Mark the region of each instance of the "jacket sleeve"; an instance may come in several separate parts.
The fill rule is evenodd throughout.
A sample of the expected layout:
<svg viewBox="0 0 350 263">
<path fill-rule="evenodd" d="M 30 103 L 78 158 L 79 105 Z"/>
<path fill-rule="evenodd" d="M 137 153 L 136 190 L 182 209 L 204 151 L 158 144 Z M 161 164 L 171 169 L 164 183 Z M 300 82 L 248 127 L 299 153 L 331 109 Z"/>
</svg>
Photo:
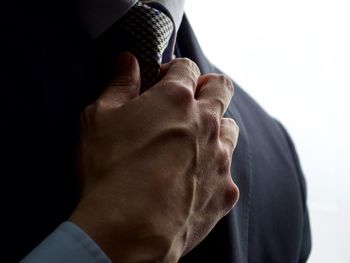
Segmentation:
<svg viewBox="0 0 350 263">
<path fill-rule="evenodd" d="M 99 247 L 86 233 L 73 223 L 68 222 L 64 222 L 32 251 L 20 262 L 23 263 L 44 263 L 46 262 L 55 263 L 112 263 L 105 254 Z"/>
</svg>

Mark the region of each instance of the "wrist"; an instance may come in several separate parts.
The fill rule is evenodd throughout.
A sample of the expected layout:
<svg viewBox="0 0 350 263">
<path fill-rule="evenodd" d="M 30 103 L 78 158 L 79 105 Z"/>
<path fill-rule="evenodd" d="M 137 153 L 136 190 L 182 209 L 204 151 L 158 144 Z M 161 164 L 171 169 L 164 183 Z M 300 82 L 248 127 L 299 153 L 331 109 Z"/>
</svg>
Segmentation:
<svg viewBox="0 0 350 263">
<path fill-rule="evenodd" d="M 178 261 L 182 253 L 182 246 L 177 242 L 168 238 L 166 234 L 158 234 L 158 230 L 156 224 L 145 224 L 141 221 L 136 224 L 131 224 L 126 220 L 125 222 L 119 217 L 114 214 L 112 209 L 107 209 L 106 202 L 102 205 L 97 202 L 93 205 L 87 200 L 83 200 L 69 218 L 69 221 L 81 228 L 85 233 L 91 237 L 111 260 L 113 262 L 137 263 L 148 262 L 156 262 L 173 263 Z M 112 211 L 107 213 L 104 211 Z"/>
</svg>

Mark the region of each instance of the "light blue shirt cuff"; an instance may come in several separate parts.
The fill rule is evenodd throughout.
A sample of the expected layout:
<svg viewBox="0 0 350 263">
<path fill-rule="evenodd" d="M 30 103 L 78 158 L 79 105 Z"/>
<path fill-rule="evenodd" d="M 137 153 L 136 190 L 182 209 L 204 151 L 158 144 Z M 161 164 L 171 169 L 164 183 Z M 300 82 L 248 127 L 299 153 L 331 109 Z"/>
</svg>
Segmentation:
<svg viewBox="0 0 350 263">
<path fill-rule="evenodd" d="M 74 224 L 70 222 L 64 222 L 32 251 L 20 262 L 23 263 L 65 263 L 111 263 L 110 259 L 106 255 L 96 243 L 96 242 L 89 237 L 84 231 Z"/>
</svg>

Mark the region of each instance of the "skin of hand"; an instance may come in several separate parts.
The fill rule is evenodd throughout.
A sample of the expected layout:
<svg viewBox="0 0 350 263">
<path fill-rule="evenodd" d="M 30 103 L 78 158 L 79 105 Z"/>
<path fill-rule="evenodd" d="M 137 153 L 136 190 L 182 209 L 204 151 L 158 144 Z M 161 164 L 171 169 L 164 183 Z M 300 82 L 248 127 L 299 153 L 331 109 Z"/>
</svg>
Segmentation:
<svg viewBox="0 0 350 263">
<path fill-rule="evenodd" d="M 238 200 L 239 190 L 231 178 L 230 171 L 232 156 L 238 137 L 239 129 L 233 120 L 222 117 L 233 95 L 233 84 L 226 76 L 213 74 L 200 76 L 200 72 L 195 63 L 187 59 L 177 59 L 161 67 L 161 80 L 143 94 L 139 96 L 140 84 L 139 66 L 136 58 L 129 53 L 124 53 L 119 56 L 113 79 L 100 97 L 85 109 L 81 115 L 81 134 L 79 147 L 78 162 L 82 185 L 81 200 L 69 219 L 89 234 L 114 262 L 175 262 L 202 241 L 221 218 L 229 212 Z"/>
</svg>

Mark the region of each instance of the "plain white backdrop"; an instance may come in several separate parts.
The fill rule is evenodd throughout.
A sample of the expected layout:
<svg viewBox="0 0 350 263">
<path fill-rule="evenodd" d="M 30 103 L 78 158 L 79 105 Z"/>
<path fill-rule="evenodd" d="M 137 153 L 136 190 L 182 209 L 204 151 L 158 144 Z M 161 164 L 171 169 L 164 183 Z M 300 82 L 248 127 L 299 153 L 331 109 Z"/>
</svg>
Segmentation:
<svg viewBox="0 0 350 263">
<path fill-rule="evenodd" d="M 312 224 L 313 248 L 309 262 L 314 263 L 332 262 L 339 263 L 350 263 L 350 44 L 350 2 L 346 0 L 266 0 L 262 1 L 256 0 L 204 0 L 198 1 L 186 0 L 186 11 L 204 51 L 210 60 L 233 78 L 272 115 L 282 121 L 294 139 L 308 184 L 308 202 Z"/>
</svg>

